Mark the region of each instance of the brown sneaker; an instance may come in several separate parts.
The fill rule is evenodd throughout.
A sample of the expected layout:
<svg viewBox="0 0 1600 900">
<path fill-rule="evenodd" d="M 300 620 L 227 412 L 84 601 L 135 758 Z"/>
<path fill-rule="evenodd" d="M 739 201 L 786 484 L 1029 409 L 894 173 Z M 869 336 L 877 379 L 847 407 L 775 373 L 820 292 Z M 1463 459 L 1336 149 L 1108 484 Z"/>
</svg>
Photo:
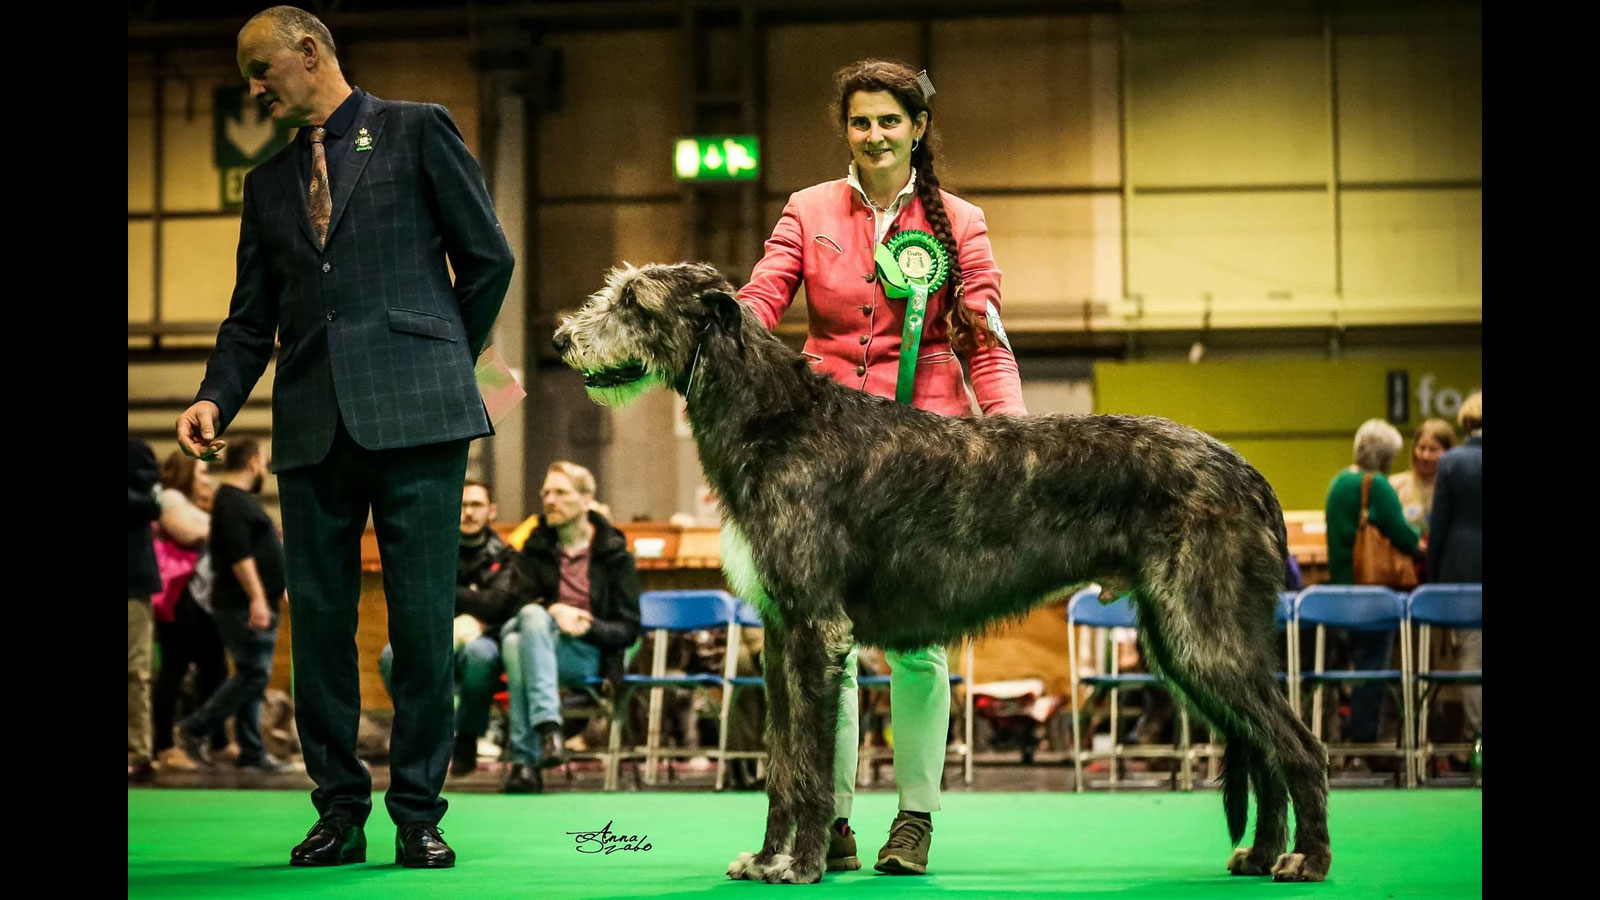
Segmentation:
<svg viewBox="0 0 1600 900">
<path fill-rule="evenodd" d="M 886 844 L 880 851 L 875 869 L 890 874 L 925 874 L 927 870 L 928 853 L 931 842 L 932 823 L 901 811 L 892 824 L 890 836 Z"/>
<path fill-rule="evenodd" d="M 826 859 L 826 871 L 854 871 L 862 868 L 857 852 L 855 834 L 847 822 L 835 827 L 829 826 L 829 843 Z"/>
</svg>

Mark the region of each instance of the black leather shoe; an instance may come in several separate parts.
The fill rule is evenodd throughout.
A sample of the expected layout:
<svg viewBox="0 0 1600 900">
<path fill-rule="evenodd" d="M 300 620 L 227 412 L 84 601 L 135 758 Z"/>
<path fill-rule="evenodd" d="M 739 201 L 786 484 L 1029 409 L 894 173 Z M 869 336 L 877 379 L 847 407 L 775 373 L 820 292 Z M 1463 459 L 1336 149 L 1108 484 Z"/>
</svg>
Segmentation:
<svg viewBox="0 0 1600 900">
<path fill-rule="evenodd" d="M 396 863 L 408 868 L 444 868 L 453 867 L 455 863 L 455 853 L 442 838 L 438 826 L 421 823 L 411 823 L 398 827 L 396 837 Z"/>
<path fill-rule="evenodd" d="M 291 851 L 291 866 L 331 866 L 352 863 L 365 862 L 367 845 L 362 826 L 336 815 L 321 817 L 308 833 L 307 837 Z"/>
<path fill-rule="evenodd" d="M 518 794 L 539 793 L 543 791 L 542 774 L 540 769 L 535 767 L 521 764 L 513 765 L 503 788 L 503 792 L 509 794 Z"/>
<path fill-rule="evenodd" d="M 551 728 L 541 729 L 540 748 L 540 768 L 550 768 L 561 765 L 564 761 L 564 747 L 559 726 Z"/>
</svg>

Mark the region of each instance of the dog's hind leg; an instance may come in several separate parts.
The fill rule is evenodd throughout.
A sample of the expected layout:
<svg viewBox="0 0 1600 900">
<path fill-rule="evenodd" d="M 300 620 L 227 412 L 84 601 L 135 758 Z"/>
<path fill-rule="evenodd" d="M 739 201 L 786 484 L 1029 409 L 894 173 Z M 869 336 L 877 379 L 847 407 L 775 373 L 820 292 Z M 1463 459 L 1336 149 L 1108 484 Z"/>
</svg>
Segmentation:
<svg viewBox="0 0 1600 900">
<path fill-rule="evenodd" d="M 1271 870 L 1276 881 L 1323 881 L 1331 866 L 1331 846 L 1327 823 L 1327 781 L 1328 767 L 1326 749 L 1312 734 L 1309 728 L 1289 711 L 1286 702 L 1280 730 L 1285 733 L 1281 765 L 1285 771 L 1295 810 L 1296 820 L 1294 851 L 1280 857 Z"/>
<path fill-rule="evenodd" d="M 827 827 L 834 814 L 835 798 L 833 787 L 835 744 L 843 660 L 849 655 L 850 643 L 848 623 L 807 623 L 792 625 L 785 631 L 785 662 L 791 729 L 788 762 L 790 772 L 785 784 L 790 793 L 786 799 L 795 824 L 792 860 L 777 860 L 763 872 L 768 883 L 815 883 L 822 879 L 828 842 Z"/>
<path fill-rule="evenodd" d="M 793 810 L 795 761 L 792 744 L 794 730 L 787 646 L 787 629 L 770 623 L 767 628 L 762 660 L 767 710 L 766 745 L 768 752 L 766 785 L 769 803 L 764 842 L 758 853 L 742 852 L 727 868 L 728 877 L 737 879 L 762 880 L 768 868 L 778 865 L 787 865 L 789 845 L 794 826 Z"/>
<path fill-rule="evenodd" d="M 1253 844 L 1236 849 L 1226 867 L 1236 875 L 1267 875 L 1287 843 L 1287 812 L 1290 795 L 1279 747 L 1285 738 L 1276 716 L 1277 707 L 1288 707 L 1271 675 L 1270 654 L 1252 638 L 1248 612 L 1237 602 L 1219 602 L 1202 594 L 1206 588 L 1192 584 L 1179 591 L 1150 590 L 1141 593 L 1140 622 L 1146 644 L 1164 673 L 1225 737 L 1223 793 L 1231 840 L 1236 844 L 1242 839 L 1248 813 L 1248 794 L 1253 786 L 1258 804 Z M 1213 616 L 1203 616 L 1199 610 L 1209 610 Z"/>
<path fill-rule="evenodd" d="M 1249 794 L 1253 785 L 1257 798 L 1257 822 L 1253 846 L 1236 848 L 1226 867 L 1235 875 L 1266 875 L 1286 844 L 1288 796 L 1281 781 L 1266 765 L 1266 756 L 1242 719 L 1219 694 L 1202 686 L 1191 671 L 1175 660 L 1165 635 L 1167 613 L 1146 597 L 1140 612 L 1141 636 L 1161 673 L 1224 738 L 1222 791 L 1231 840 L 1236 844 L 1241 840 L 1248 816 Z"/>
</svg>

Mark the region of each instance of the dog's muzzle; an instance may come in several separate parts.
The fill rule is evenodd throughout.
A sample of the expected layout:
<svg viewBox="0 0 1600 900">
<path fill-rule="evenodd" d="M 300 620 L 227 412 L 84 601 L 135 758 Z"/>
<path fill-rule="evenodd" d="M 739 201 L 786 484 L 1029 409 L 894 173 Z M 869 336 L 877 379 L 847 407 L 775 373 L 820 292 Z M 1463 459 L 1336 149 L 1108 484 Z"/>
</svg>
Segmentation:
<svg viewBox="0 0 1600 900">
<path fill-rule="evenodd" d="M 634 362 L 618 367 L 610 368 L 596 372 L 583 372 L 584 383 L 586 387 L 599 388 L 607 388 L 623 386 L 638 381 L 647 374 L 645 364 Z"/>
</svg>

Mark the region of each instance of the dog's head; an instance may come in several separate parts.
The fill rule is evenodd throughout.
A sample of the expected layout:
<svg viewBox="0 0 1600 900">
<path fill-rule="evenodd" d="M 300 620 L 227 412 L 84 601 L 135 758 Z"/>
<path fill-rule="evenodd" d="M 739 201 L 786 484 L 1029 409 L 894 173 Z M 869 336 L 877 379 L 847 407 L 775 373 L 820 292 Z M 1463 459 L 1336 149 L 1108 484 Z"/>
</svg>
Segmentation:
<svg viewBox="0 0 1600 900">
<path fill-rule="evenodd" d="M 607 405 L 622 406 L 656 386 L 673 386 L 688 375 L 698 343 L 713 328 L 739 337 L 742 312 L 731 285 L 713 266 L 697 263 L 635 267 L 626 264 L 609 272 L 605 286 L 590 296 L 581 310 L 562 319 L 552 339 L 565 364 L 582 373 L 590 398 Z"/>
</svg>

